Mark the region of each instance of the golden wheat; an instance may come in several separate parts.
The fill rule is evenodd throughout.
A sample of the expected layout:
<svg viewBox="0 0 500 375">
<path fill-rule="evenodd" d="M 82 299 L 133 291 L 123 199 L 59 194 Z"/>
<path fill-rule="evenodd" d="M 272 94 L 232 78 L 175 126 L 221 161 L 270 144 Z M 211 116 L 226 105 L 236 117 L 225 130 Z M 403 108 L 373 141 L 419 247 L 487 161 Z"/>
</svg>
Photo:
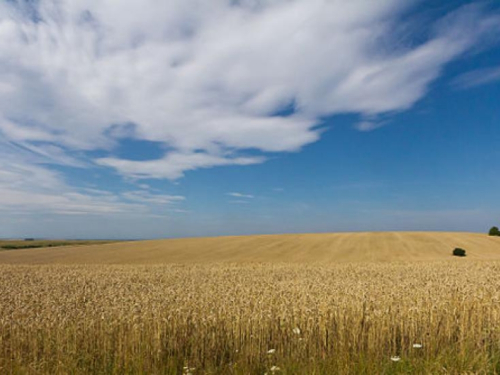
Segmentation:
<svg viewBox="0 0 500 375">
<path fill-rule="evenodd" d="M 245 264 L 251 262 L 281 262 L 305 264 L 316 263 L 364 262 L 421 261 L 446 260 L 450 258 L 453 248 L 458 247 L 466 249 L 468 259 L 500 260 L 500 238 L 477 233 L 425 232 L 380 232 L 366 233 L 351 233 L 266 235 L 176 239 L 126 242 L 100 245 L 14 251 L 0 251 L 0 263 L 17 264 L 176 264 L 238 263 Z"/>
<path fill-rule="evenodd" d="M 498 373 L 500 365 L 500 262 L 466 261 L 462 262 L 320 265 L 301 266 L 286 264 L 105 266 L 36 266 L 0 265 L 0 373 L 51 373 L 238 374 L 409 373 Z"/>
</svg>

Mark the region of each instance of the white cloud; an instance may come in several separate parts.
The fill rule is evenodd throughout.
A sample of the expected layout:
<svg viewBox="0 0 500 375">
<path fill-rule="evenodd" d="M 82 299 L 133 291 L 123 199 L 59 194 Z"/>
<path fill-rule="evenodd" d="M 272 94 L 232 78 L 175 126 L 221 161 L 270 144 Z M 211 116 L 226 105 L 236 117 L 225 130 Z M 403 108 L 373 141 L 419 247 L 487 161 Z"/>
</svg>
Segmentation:
<svg viewBox="0 0 500 375">
<path fill-rule="evenodd" d="M 127 177 L 180 179 L 186 171 L 225 165 L 246 165 L 264 162 L 265 157 L 245 156 L 248 149 L 266 152 L 291 152 L 319 139 L 321 118 L 341 113 L 354 113 L 369 116 L 407 109 L 425 95 L 431 82 L 437 78 L 445 65 L 476 45 L 479 39 L 499 31 L 499 16 L 475 5 L 461 8 L 434 25 L 426 25 L 427 40 L 417 45 L 402 42 L 397 30 L 403 15 L 413 3 L 396 0 L 371 1 L 309 0 L 242 1 L 218 0 L 211 1 L 183 0 L 159 1 L 109 0 L 42 0 L 35 2 L 1 2 L 0 7 L 0 132 L 6 139 L 31 148 L 52 163 L 79 163 L 70 152 L 96 150 L 112 151 L 121 136 L 160 142 L 169 150 L 158 160 L 136 161 L 116 157 L 98 158 L 96 164 L 114 168 Z M 291 105 L 296 110 L 289 116 L 276 115 Z"/>
<path fill-rule="evenodd" d="M 0 188 L 0 207 L 6 211 L 11 210 L 20 213 L 24 212 L 29 214 L 46 212 L 61 214 L 114 214 L 123 212 L 138 211 L 143 211 L 141 206 L 136 205 L 129 205 L 118 202 L 114 199 L 110 199 L 77 193 L 68 192 L 60 194 L 41 193 L 29 191 L 20 191 L 4 188 Z"/>
<path fill-rule="evenodd" d="M 249 194 L 244 194 L 236 192 L 231 192 L 226 194 L 233 197 L 242 198 L 247 198 L 251 199 L 255 197 L 254 196 Z"/>
<path fill-rule="evenodd" d="M 493 67 L 474 70 L 460 75 L 453 80 L 453 84 L 458 87 L 463 89 L 470 88 L 491 83 L 500 81 L 500 66 L 496 67 Z"/>
<path fill-rule="evenodd" d="M 185 196 L 178 196 L 168 195 L 154 194 L 144 191 L 129 191 L 131 192 L 126 192 L 121 195 L 128 200 L 137 202 L 157 204 L 163 205 L 170 204 L 181 201 L 185 200 Z"/>
<path fill-rule="evenodd" d="M 5 144 L 0 141 L 0 218 L 19 214 L 36 215 L 42 217 L 47 214 L 72 215 L 114 215 L 129 214 L 139 216 L 143 216 L 155 211 L 159 205 L 165 205 L 182 202 L 186 198 L 176 195 L 154 194 L 143 190 L 125 192 L 120 195 L 106 190 L 82 187 L 81 188 L 68 185 L 61 174 L 39 164 L 46 158 L 21 152 L 16 148 L 6 148 Z"/>
<path fill-rule="evenodd" d="M 146 208 L 139 205 L 129 204 L 121 202 L 113 195 L 96 194 L 92 192 L 79 191 L 66 185 L 58 174 L 39 166 L 17 162 L 1 160 L 0 165 L 0 211 L 5 215 L 12 213 L 45 213 L 70 214 L 109 214 L 134 211 L 144 212 Z"/>
<path fill-rule="evenodd" d="M 176 179 L 182 177 L 185 171 L 202 168 L 207 168 L 215 166 L 232 165 L 248 165 L 262 162 L 265 159 L 261 157 L 226 157 L 199 152 L 197 153 L 170 153 L 162 159 L 147 161 L 136 161 L 113 158 L 102 158 L 95 161 L 100 165 L 113 167 L 125 175 L 135 178 L 159 178 Z"/>
<path fill-rule="evenodd" d="M 394 0 L 268 0 L 220 0 L 206 1 L 190 0 L 144 1 L 124 0 L 22 0 L 0 3 L 0 220 L 17 230 L 14 221 L 31 216 L 32 229 L 40 219 L 54 221 L 54 233 L 60 233 L 62 225 L 72 237 L 93 225 L 96 233 L 108 233 L 114 221 L 116 232 L 129 237 L 131 225 L 120 226 L 120 221 L 138 223 L 137 217 L 151 220 L 139 230 L 157 224 L 157 234 L 165 230 L 164 219 L 171 213 L 187 213 L 184 196 L 165 194 L 136 181 L 138 187 L 122 193 L 77 181 L 67 181 L 64 174 L 48 167 L 54 165 L 87 168 L 108 167 L 131 179 L 163 178 L 174 180 L 195 169 L 256 164 L 266 161 L 269 153 L 295 152 L 320 138 L 322 117 L 348 113 L 358 114 L 364 121 L 357 126 L 361 130 L 371 130 L 386 113 L 408 109 L 422 98 L 446 65 L 477 45 L 485 37 L 499 31 L 499 16 L 476 5 L 461 8 L 433 25 L 425 25 L 426 38 L 419 44 L 412 44 L 412 33 L 422 35 L 422 29 L 403 28 L 411 34 L 408 40 L 399 31 L 413 2 Z M 120 155 L 114 150 L 123 137 L 158 142 L 164 149 L 164 155 L 154 160 L 133 160 L 135 155 Z M 249 204 L 253 195 L 233 192 L 232 204 Z M 200 220 L 199 228 L 211 227 L 214 218 Z M 72 215 L 72 220 L 55 219 L 53 215 Z M 86 215 L 95 215 L 96 220 L 85 220 Z"/>
<path fill-rule="evenodd" d="M 355 124 L 355 129 L 356 129 L 362 132 L 368 132 L 379 128 L 385 125 L 385 123 L 383 122 L 365 120 L 363 121 L 358 122 L 360 123 Z"/>
</svg>

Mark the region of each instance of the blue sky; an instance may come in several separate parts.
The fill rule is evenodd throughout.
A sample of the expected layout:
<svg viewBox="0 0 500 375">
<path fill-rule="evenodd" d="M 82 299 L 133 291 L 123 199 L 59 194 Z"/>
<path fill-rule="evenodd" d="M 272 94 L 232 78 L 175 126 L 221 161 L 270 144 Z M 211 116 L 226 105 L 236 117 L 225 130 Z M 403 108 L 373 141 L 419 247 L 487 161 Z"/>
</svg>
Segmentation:
<svg viewBox="0 0 500 375">
<path fill-rule="evenodd" d="M 402 230 L 486 231 L 500 222 L 500 172 L 500 7 L 495 2 L 367 1 L 302 0 L 286 1 L 169 1 L 165 2 L 124 0 L 119 9 L 112 0 L 80 1 L 7 1 L 0 4 L 0 237 L 145 238 L 266 233 Z"/>
</svg>

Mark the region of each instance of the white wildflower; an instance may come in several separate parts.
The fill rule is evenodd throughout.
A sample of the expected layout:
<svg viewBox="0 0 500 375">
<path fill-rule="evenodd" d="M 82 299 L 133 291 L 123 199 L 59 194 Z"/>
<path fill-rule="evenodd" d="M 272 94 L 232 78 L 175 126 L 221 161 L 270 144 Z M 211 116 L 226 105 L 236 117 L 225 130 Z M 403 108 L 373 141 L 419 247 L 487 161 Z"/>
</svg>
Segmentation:
<svg viewBox="0 0 500 375">
<path fill-rule="evenodd" d="M 413 344 L 413 348 L 422 348 L 423 345 L 418 343 L 414 343 L 416 344 Z"/>
<path fill-rule="evenodd" d="M 280 371 L 280 367 L 273 365 L 270 369 L 271 372 L 275 372 Z"/>
<path fill-rule="evenodd" d="M 398 356 L 392 356 L 391 359 L 391 361 L 396 362 L 400 361 L 402 359 Z"/>
<path fill-rule="evenodd" d="M 293 333 L 297 335 L 300 335 L 301 331 L 300 328 L 296 327 L 293 329 Z"/>
<path fill-rule="evenodd" d="M 276 349 L 270 349 L 266 352 L 269 354 L 274 354 L 276 351 Z"/>
</svg>

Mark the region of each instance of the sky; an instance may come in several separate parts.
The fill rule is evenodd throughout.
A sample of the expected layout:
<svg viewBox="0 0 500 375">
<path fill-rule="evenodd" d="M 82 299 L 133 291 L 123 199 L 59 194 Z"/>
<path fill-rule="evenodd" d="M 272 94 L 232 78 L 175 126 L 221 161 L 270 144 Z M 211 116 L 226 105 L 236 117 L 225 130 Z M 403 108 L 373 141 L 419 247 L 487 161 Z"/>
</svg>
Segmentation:
<svg viewBox="0 0 500 375">
<path fill-rule="evenodd" d="M 0 238 L 156 238 L 267 233 L 414 230 L 487 232 L 492 225 L 500 226 L 500 4 L 494 1 L 306 0 L 5 0 L 0 3 Z"/>
</svg>

